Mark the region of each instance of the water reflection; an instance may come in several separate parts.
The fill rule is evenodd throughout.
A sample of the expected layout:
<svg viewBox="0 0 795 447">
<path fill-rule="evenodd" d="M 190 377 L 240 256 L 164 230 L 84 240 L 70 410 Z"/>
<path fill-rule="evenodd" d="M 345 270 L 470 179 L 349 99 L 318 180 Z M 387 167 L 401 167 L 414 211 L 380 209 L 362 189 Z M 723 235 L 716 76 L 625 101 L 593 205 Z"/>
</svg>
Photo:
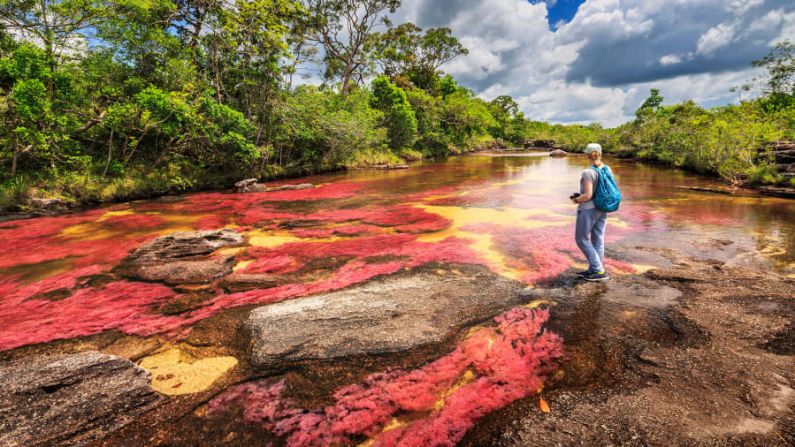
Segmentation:
<svg viewBox="0 0 795 447">
<path fill-rule="evenodd" d="M 408 170 L 351 172 L 300 179 L 317 185 L 314 189 L 250 194 L 205 193 L 186 195 L 179 199 L 133 202 L 66 216 L 0 223 L 0 303 L 0 350 L 113 330 L 142 335 L 165 333 L 183 334 L 192 324 L 233 306 L 273 302 L 336 289 L 383 275 L 432 262 L 480 263 L 503 275 L 531 284 L 552 278 L 584 262 L 573 240 L 574 207 L 566 198 L 576 189 L 580 171 L 588 165 L 584 157 L 555 158 L 516 154 L 501 156 L 485 154 L 417 165 Z M 678 171 L 608 158 L 626 197 L 621 210 L 610 217 L 608 228 L 608 267 L 615 273 L 640 271 L 649 268 L 647 260 L 612 248 L 618 243 L 656 245 L 712 257 L 715 244 L 736 247 L 719 255 L 736 264 L 753 263 L 791 275 L 795 274 L 795 207 L 789 200 L 751 196 L 736 197 L 690 191 L 675 186 L 716 186 L 714 181 Z M 281 278 L 277 287 L 230 293 L 213 281 L 201 286 L 200 291 L 114 277 L 112 271 L 132 249 L 155 237 L 178 230 L 234 228 L 246 235 L 247 245 L 228 253 L 237 256 L 233 274 L 272 274 Z M 190 308 L 161 312 L 167 303 L 198 302 Z M 202 293 L 201 299 L 192 299 L 190 293 Z"/>
</svg>

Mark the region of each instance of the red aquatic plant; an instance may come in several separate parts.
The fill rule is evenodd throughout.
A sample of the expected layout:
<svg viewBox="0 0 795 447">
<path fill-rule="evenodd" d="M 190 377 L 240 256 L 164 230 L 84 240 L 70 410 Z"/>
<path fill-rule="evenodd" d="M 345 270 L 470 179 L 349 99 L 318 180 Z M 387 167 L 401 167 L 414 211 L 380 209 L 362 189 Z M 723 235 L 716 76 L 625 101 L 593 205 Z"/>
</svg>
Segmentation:
<svg viewBox="0 0 795 447">
<path fill-rule="evenodd" d="M 210 402 L 210 414 L 225 410 L 231 405 L 242 405 L 245 421 L 262 424 L 277 435 L 286 436 L 288 446 L 348 445 L 367 437 L 373 439 L 374 445 L 399 446 L 454 445 L 483 416 L 516 400 L 539 392 L 546 378 L 555 371 L 562 356 L 562 340 L 557 335 L 542 330 L 542 326 L 549 316 L 548 310 L 516 308 L 496 318 L 497 327 L 481 328 L 457 346 L 455 350 L 421 368 L 410 371 L 395 371 L 370 375 L 362 383 L 342 387 L 333 394 L 333 403 L 321 409 L 303 410 L 295 401 L 285 397 L 286 387 L 283 381 L 268 386 L 252 383 L 236 386 Z M 407 413 L 416 414 L 394 428 L 387 425 L 391 419 Z"/>
<path fill-rule="evenodd" d="M 155 305 L 166 302 L 174 297 L 174 292 L 169 288 L 162 285 L 122 281 L 115 281 L 99 287 L 84 287 L 71 290 L 69 297 L 56 301 L 52 301 L 44 297 L 21 300 L 19 296 L 14 296 L 10 301 L 8 294 L 4 299 L 4 305 L 0 307 L 0 323 L 3 329 L 0 333 L 0 351 L 30 344 L 95 334 L 112 329 L 116 329 L 129 333 L 139 333 L 153 317 L 151 310 Z M 0 283 L 0 294 L 14 288 L 14 283 Z M 70 278 L 67 284 L 74 281 Z"/>
</svg>

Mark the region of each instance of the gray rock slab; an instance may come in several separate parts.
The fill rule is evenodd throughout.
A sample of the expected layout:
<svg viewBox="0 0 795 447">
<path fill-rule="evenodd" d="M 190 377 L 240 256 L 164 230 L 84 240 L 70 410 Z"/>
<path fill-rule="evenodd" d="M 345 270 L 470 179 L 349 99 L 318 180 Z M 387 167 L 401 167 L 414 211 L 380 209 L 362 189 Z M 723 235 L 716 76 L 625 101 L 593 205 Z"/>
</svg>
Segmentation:
<svg viewBox="0 0 795 447">
<path fill-rule="evenodd" d="M 440 343 L 465 327 L 490 319 L 503 311 L 526 301 L 519 293 L 524 286 L 517 282 L 494 274 L 483 268 L 471 266 L 451 271 L 422 271 L 402 273 L 336 292 L 295 299 L 254 309 L 251 313 L 247 324 L 252 337 L 252 360 L 257 365 L 272 368 L 291 362 L 310 359 L 327 359 L 367 354 L 376 354 L 403 351 L 429 344 Z"/>
<path fill-rule="evenodd" d="M 150 386 L 150 376 L 148 372 L 126 359 L 96 352 L 84 352 L 64 356 L 32 359 L 0 365 L 0 446 L 79 446 L 100 439 L 109 432 L 119 429 L 156 405 L 162 399 Z"/>
<path fill-rule="evenodd" d="M 241 234 L 229 229 L 208 231 L 179 232 L 159 237 L 137 248 L 115 269 L 116 273 L 129 278 L 163 282 L 170 284 L 206 283 L 231 273 L 235 260 L 233 256 L 209 256 L 215 251 L 221 248 L 243 244 L 244 238 Z"/>
</svg>

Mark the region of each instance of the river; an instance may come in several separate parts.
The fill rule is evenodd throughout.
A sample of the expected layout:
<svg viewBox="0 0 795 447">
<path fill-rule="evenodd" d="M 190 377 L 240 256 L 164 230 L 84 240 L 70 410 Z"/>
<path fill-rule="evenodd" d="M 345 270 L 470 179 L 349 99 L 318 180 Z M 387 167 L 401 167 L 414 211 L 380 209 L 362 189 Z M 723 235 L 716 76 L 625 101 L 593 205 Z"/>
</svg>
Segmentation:
<svg viewBox="0 0 795 447">
<path fill-rule="evenodd" d="M 313 176 L 279 183 L 312 183 L 309 189 L 248 193 L 206 192 L 112 205 L 77 213 L 0 223 L 0 350 L 30 349 L 64 340 L 72 351 L 77 342 L 111 334 L 143 340 L 155 338 L 175 344 L 192 337 L 193 327 L 208 319 L 234 313 L 235 309 L 268 304 L 341 289 L 387 275 L 430 265 L 477 265 L 531 288 L 586 267 L 573 239 L 575 208 L 566 198 L 577 189 L 579 174 L 588 165 L 585 157 L 549 158 L 546 153 L 518 152 L 458 156 L 443 162 L 423 162 L 404 170 L 362 171 Z M 610 214 L 607 227 L 607 268 L 613 276 L 636 274 L 671 263 L 647 247 L 655 247 L 795 277 L 795 205 L 791 200 L 751 195 L 724 195 L 678 188 L 720 186 L 713 180 L 677 170 L 607 158 L 624 196 L 620 211 Z M 245 236 L 243 245 L 220 249 L 215 255 L 231 258 L 233 275 L 270 275 L 276 282 L 265 287 L 221 287 L 217 281 L 190 281 L 186 284 L 164 281 L 141 281 L 120 272 L 118 266 L 131 251 L 158 236 L 184 231 L 213 230 L 227 227 Z M 175 395 L 203 391 L 238 361 L 234 357 L 217 355 L 194 387 L 186 381 Z M 174 359 L 148 357 L 138 363 L 151 370 Z"/>
</svg>

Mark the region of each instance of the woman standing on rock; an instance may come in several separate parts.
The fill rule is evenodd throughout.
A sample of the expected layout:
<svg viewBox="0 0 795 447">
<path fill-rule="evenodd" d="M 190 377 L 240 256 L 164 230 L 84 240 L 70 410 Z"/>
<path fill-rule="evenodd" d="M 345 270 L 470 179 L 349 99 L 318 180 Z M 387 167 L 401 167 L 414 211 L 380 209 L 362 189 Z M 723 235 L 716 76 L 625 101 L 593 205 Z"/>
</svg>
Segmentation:
<svg viewBox="0 0 795 447">
<path fill-rule="evenodd" d="M 580 277 L 588 281 L 605 281 L 610 278 L 604 268 L 604 238 L 606 225 L 607 213 L 597 208 L 593 200 L 599 176 L 599 172 L 604 166 L 609 172 L 609 168 L 602 163 L 602 146 L 593 142 L 586 146 L 585 153 L 590 159 L 592 166 L 584 170 L 581 175 L 579 192 L 570 197 L 573 203 L 578 205 L 576 222 L 575 239 L 578 246 L 588 260 L 589 266 L 587 270 L 577 273 Z"/>
</svg>

